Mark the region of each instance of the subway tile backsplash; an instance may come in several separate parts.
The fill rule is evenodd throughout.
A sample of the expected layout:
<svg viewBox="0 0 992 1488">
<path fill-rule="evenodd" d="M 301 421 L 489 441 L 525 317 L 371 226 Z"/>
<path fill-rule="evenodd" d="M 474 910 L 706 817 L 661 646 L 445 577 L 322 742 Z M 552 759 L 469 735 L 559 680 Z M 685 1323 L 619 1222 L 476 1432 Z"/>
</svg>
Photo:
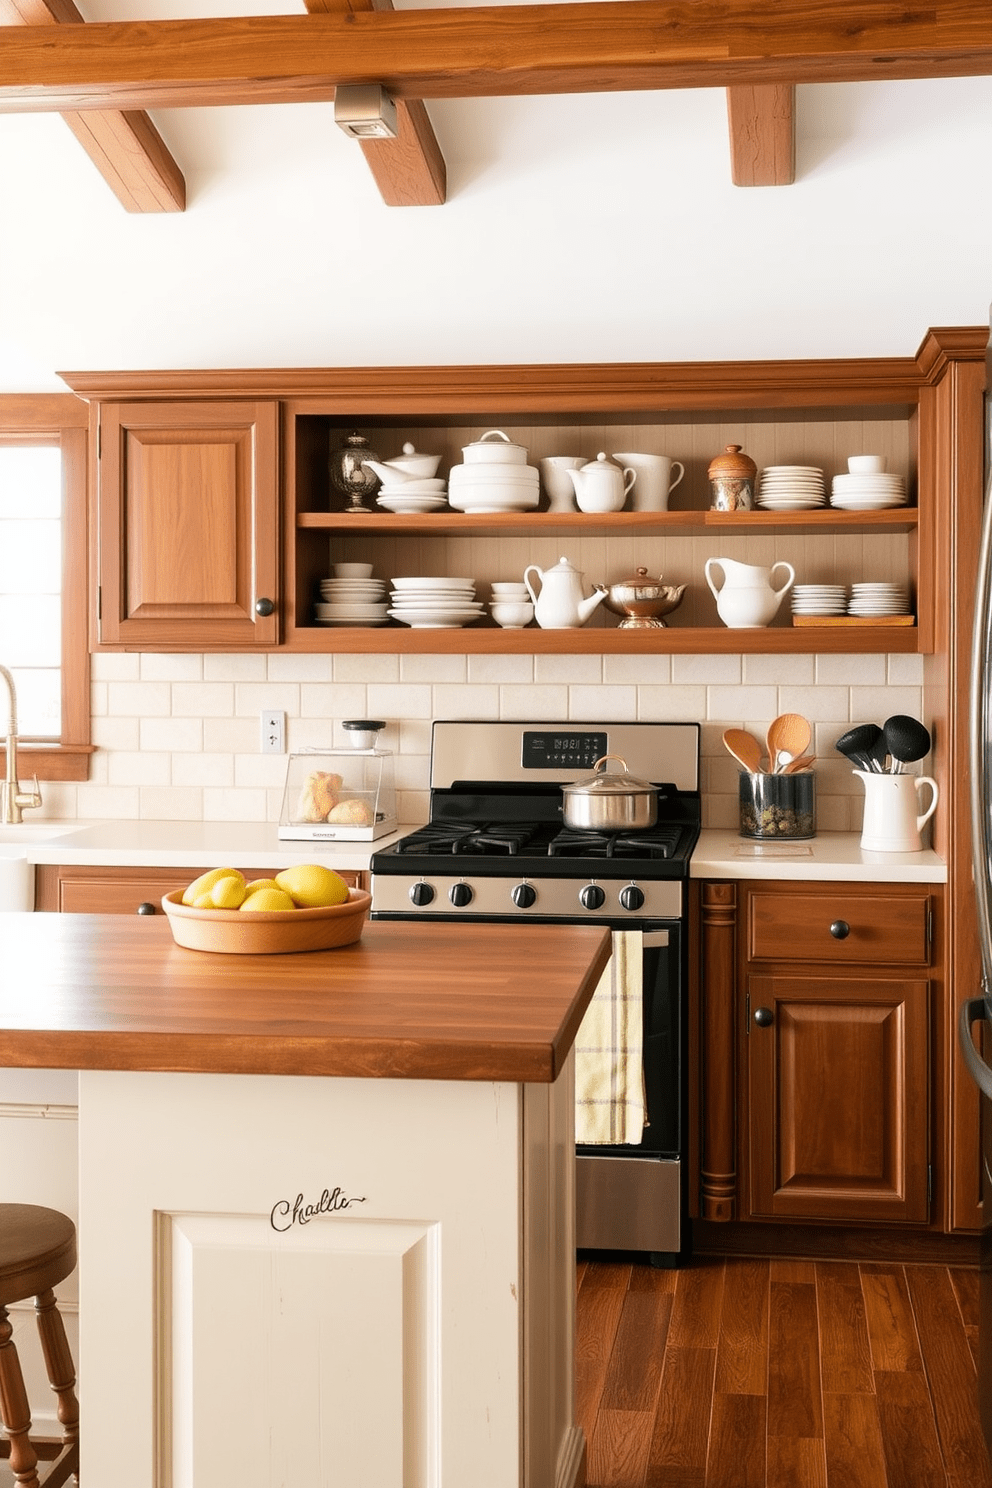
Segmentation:
<svg viewBox="0 0 992 1488">
<path fill-rule="evenodd" d="M 347 744 L 341 720 L 364 715 L 388 720 L 380 744 L 395 751 L 399 819 L 412 824 L 427 819 L 430 723 L 434 717 L 680 720 L 702 721 L 703 825 L 735 829 L 738 821 L 737 766 L 721 744 L 724 727 L 745 726 L 760 735 L 776 712 L 799 711 L 811 718 L 817 762 L 817 817 L 820 830 L 859 830 L 864 791 L 832 743 L 851 724 L 903 712 L 922 718 L 923 658 L 911 655 L 830 655 L 568 656 L 480 655 L 168 654 L 102 653 L 92 656 L 93 738 L 98 747 L 87 784 L 47 783 L 44 814 L 51 817 L 279 821 L 287 758 L 259 753 L 259 714 L 264 707 L 286 711 L 288 750 Z"/>
</svg>

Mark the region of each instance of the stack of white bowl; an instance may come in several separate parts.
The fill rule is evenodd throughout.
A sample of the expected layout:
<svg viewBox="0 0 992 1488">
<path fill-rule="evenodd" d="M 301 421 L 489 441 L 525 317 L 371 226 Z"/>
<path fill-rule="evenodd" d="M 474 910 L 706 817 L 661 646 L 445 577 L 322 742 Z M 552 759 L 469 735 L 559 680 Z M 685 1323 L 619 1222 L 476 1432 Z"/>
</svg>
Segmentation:
<svg viewBox="0 0 992 1488">
<path fill-rule="evenodd" d="M 831 504 L 835 507 L 852 511 L 863 511 L 896 507 L 907 504 L 906 480 L 900 475 L 885 473 L 886 458 L 882 456 L 863 455 L 850 457 L 848 461 L 849 473 L 836 475 L 832 483 Z"/>
<path fill-rule="evenodd" d="M 414 628 L 457 628 L 474 622 L 483 615 L 485 606 L 474 599 L 475 591 L 474 580 L 449 577 L 418 577 L 393 578 L 391 592 L 392 606 L 388 611 L 389 617 Z"/>
<path fill-rule="evenodd" d="M 450 506 L 467 513 L 491 513 L 529 510 L 538 507 L 540 492 L 540 473 L 538 468 L 527 465 L 527 449 L 514 443 L 500 430 L 491 430 L 463 449 L 464 463 L 452 466 L 449 476 L 448 501 Z"/>
<path fill-rule="evenodd" d="M 534 619 L 534 605 L 526 585 L 521 582 L 500 581 L 491 583 L 492 596 L 490 604 L 490 612 L 495 622 L 503 628 L 523 628 Z"/>
<path fill-rule="evenodd" d="M 385 624 L 387 620 L 386 585 L 384 580 L 373 578 L 373 564 L 343 563 L 333 566 L 333 577 L 321 580 L 320 587 L 321 601 L 316 604 L 316 617 L 319 623 L 333 625 L 355 625 L 368 626 Z"/>
<path fill-rule="evenodd" d="M 792 612 L 797 615 L 826 616 L 840 616 L 847 613 L 848 598 L 846 585 L 838 584 L 795 584 L 792 591 Z"/>
<path fill-rule="evenodd" d="M 888 616 L 903 616 L 910 613 L 908 591 L 905 584 L 894 582 L 862 582 L 851 585 L 851 595 L 847 613 L 864 618 L 880 618 Z"/>
<path fill-rule="evenodd" d="M 821 468 L 793 465 L 765 467 L 761 473 L 757 498 L 757 505 L 762 508 L 785 511 L 813 509 L 824 505 L 826 500 L 824 473 Z"/>
<path fill-rule="evenodd" d="M 445 493 L 445 482 L 443 478 L 416 478 L 382 484 L 376 499 L 377 505 L 396 514 L 412 514 L 444 510 L 448 505 Z"/>
</svg>

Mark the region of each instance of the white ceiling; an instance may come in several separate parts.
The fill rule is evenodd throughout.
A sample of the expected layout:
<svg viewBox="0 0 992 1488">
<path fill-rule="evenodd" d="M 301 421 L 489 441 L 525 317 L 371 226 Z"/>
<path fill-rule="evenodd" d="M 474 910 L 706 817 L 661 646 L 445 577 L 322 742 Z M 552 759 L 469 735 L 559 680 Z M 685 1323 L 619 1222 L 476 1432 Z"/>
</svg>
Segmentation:
<svg viewBox="0 0 992 1488">
<path fill-rule="evenodd" d="M 724 95 L 722 90 L 427 102 L 448 170 L 448 202 L 441 208 L 385 208 L 357 147 L 334 126 L 330 104 L 161 112 L 153 118 L 187 178 L 188 206 L 184 214 L 132 215 L 124 211 L 57 115 L 0 115 L 0 391 L 59 390 L 58 370 L 135 368 L 911 354 L 929 325 L 985 323 L 992 291 L 992 195 L 988 183 L 992 78 L 801 87 L 797 99 L 797 184 L 745 190 L 731 185 Z M 84 0 L 87 20 L 299 11 L 289 1 Z"/>
</svg>

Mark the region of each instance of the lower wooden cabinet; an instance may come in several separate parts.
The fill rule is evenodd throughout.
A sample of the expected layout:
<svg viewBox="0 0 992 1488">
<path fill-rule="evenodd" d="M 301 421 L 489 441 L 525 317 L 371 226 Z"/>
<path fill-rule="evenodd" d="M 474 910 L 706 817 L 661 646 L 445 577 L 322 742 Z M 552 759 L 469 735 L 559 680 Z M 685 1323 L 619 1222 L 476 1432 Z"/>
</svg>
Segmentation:
<svg viewBox="0 0 992 1488">
<path fill-rule="evenodd" d="M 174 868 L 144 868 L 38 865 L 36 869 L 36 911 L 109 914 L 162 913 L 161 900 L 165 894 L 187 886 L 204 869 L 200 867 Z M 245 868 L 244 873 L 248 879 L 274 875 L 272 868 Z M 341 871 L 341 875 L 350 885 L 359 885 L 364 877 L 360 872 Z"/>
<path fill-rule="evenodd" d="M 936 885 L 755 882 L 704 885 L 702 897 L 703 965 L 700 994 L 703 1071 L 701 1086 L 701 1214 L 704 1218 L 929 1225 L 935 1147 L 934 1034 L 943 993 L 934 943 L 940 931 L 941 889 Z"/>
</svg>

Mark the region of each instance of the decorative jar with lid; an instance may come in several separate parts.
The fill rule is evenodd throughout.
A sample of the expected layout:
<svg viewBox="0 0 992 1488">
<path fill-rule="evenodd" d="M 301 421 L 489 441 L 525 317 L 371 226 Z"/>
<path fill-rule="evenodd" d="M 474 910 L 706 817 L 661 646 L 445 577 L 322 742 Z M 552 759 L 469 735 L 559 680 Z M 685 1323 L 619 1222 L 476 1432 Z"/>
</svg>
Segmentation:
<svg viewBox="0 0 992 1488">
<path fill-rule="evenodd" d="M 711 492 L 711 510 L 730 512 L 750 510 L 754 507 L 754 490 L 757 467 L 754 461 L 743 452 L 742 446 L 728 443 L 724 452 L 713 459 L 707 469 Z"/>
</svg>

